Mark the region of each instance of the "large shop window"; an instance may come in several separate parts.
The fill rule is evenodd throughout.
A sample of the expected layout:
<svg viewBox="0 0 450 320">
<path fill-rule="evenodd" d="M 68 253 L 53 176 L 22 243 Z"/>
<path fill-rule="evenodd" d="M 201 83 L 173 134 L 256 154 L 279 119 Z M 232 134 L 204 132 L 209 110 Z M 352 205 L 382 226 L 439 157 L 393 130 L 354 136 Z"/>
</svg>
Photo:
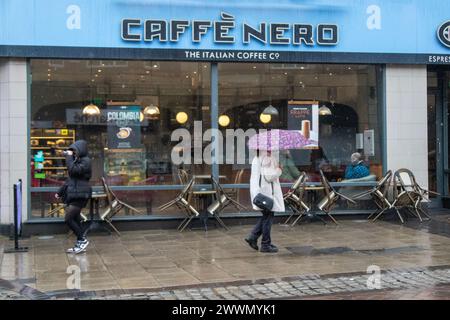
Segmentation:
<svg viewBox="0 0 450 320">
<path fill-rule="evenodd" d="M 32 217 L 44 217 L 55 204 L 54 192 L 45 192 L 50 187 L 62 185 L 67 173 L 61 152 L 76 139 L 85 139 L 88 143 L 93 165 L 92 184 L 100 186 L 102 176 L 112 186 L 123 187 L 116 190 L 117 196 L 136 206 L 145 214 L 158 214 L 156 208 L 176 195 L 177 190 L 142 190 L 144 186 L 155 186 L 180 185 L 178 168 L 171 163 L 171 150 L 177 143 L 171 141 L 171 133 L 180 127 L 192 131 L 194 120 L 201 120 L 204 126 L 210 126 L 210 65 L 206 63 L 167 62 L 151 61 L 49 60 L 31 60 L 31 128 L 30 135 L 32 206 Z M 193 173 L 211 173 L 210 165 L 194 164 L 184 168 Z M 129 190 L 137 186 L 139 190 Z M 123 214 L 133 214 L 124 210 Z M 128 115 L 122 118 L 121 113 Z"/>
<path fill-rule="evenodd" d="M 211 69 L 209 63 L 148 61 L 54 60 L 33 59 L 30 63 L 31 77 L 31 123 L 30 136 L 31 212 L 32 218 L 48 217 L 48 213 L 56 204 L 53 191 L 62 184 L 67 174 L 62 151 L 78 138 L 88 142 L 93 165 L 92 185 L 100 187 L 103 176 L 118 196 L 139 209 L 144 215 L 165 217 L 183 214 L 176 209 L 162 213 L 156 208 L 177 196 L 182 183 L 179 169 L 184 169 L 190 174 L 212 174 L 214 167 L 204 161 L 196 162 L 198 152 L 202 153 L 210 143 L 201 134 L 217 125 L 225 138 L 227 129 L 283 129 L 300 130 L 314 141 L 314 146 L 307 150 L 292 150 L 283 154 L 283 182 L 291 183 L 301 171 L 307 171 L 309 181 L 318 182 L 320 168 L 332 182 L 343 181 L 352 152 L 361 152 L 374 180 L 382 175 L 381 118 L 379 75 L 380 67 L 368 65 L 272 64 L 219 63 L 218 110 L 211 110 Z M 223 146 L 223 159 L 229 159 L 217 166 L 221 182 L 244 206 L 251 207 L 247 186 L 250 173 L 249 159 L 244 163 L 229 163 L 230 155 L 241 153 L 248 158 L 249 150 L 241 151 L 235 143 L 234 150 L 228 150 L 228 140 Z M 176 129 L 187 129 L 191 143 L 191 164 L 175 165 L 171 158 L 172 149 L 179 146 L 179 141 L 172 141 L 171 136 Z M 261 115 L 269 105 L 276 109 L 276 114 L 271 116 Z M 198 121 L 201 121 L 200 137 L 196 132 Z M 133 215 L 125 209 L 119 216 Z M 61 217 L 63 212 L 56 212 L 51 217 Z M 218 119 L 211 119 L 212 115 L 218 114 Z M 229 213 L 237 213 L 231 206 Z"/>
<path fill-rule="evenodd" d="M 374 180 L 382 175 L 381 136 L 382 138 L 379 91 L 380 67 L 367 65 L 285 64 L 240 64 L 224 63 L 219 65 L 219 114 L 223 120 L 222 130 L 230 129 L 268 129 L 275 128 L 306 131 L 316 146 L 306 150 L 294 150 L 281 154 L 284 166 L 282 178 L 283 182 L 291 182 L 304 170 L 308 175 L 308 180 L 314 182 L 320 181 L 319 169 L 323 170 L 329 180 L 337 182 L 344 180 L 346 167 L 350 162 L 350 155 L 355 152 L 361 153 L 372 176 L 359 181 Z M 233 175 L 247 183 L 250 174 L 249 165 L 222 164 L 220 172 L 228 176 Z M 279 114 L 269 116 L 261 115 L 268 106 L 273 106 Z"/>
</svg>

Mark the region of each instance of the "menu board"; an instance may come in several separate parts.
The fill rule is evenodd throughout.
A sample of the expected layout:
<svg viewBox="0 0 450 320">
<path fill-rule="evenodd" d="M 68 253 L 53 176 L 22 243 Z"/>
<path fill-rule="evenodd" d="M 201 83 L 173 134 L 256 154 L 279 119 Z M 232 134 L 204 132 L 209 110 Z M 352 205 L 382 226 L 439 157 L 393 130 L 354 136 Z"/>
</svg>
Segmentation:
<svg viewBox="0 0 450 320">
<path fill-rule="evenodd" d="M 319 107 L 318 102 L 314 101 L 288 101 L 288 130 L 297 130 L 301 132 L 306 138 L 311 140 L 311 144 L 305 147 L 312 149 L 318 148 L 319 144 Z"/>
<path fill-rule="evenodd" d="M 140 106 L 126 105 L 120 106 L 109 106 L 106 112 L 108 130 L 108 149 L 132 149 L 141 147 L 141 110 Z"/>
</svg>

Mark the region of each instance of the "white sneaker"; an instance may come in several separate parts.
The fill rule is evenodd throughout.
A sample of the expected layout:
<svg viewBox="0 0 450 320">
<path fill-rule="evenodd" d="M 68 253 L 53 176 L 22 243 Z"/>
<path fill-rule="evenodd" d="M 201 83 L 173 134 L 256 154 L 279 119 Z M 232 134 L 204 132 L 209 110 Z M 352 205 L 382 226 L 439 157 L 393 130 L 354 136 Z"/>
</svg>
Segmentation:
<svg viewBox="0 0 450 320">
<path fill-rule="evenodd" d="M 75 247 L 70 248 L 66 250 L 66 253 L 75 253 L 76 250 L 79 246 L 80 241 L 77 240 L 77 241 L 74 246 Z"/>
<path fill-rule="evenodd" d="M 78 242 L 76 247 L 73 249 L 75 249 L 74 252 L 76 254 L 86 251 L 87 246 L 89 245 L 89 241 L 86 239 L 83 240 Z"/>
<path fill-rule="evenodd" d="M 66 253 L 74 253 L 76 248 L 76 246 L 72 247 L 74 248 L 70 248 L 66 250 Z"/>
</svg>

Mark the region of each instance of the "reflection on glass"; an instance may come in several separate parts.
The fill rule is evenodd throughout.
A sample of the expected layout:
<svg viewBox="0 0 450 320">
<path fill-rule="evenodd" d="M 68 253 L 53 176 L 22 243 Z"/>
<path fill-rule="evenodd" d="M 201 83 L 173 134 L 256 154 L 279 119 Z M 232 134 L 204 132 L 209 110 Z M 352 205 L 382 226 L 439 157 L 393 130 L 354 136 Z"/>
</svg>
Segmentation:
<svg viewBox="0 0 450 320">
<path fill-rule="evenodd" d="M 32 187 L 59 186 L 66 176 L 65 163 L 60 152 L 76 139 L 84 139 L 88 141 L 90 153 L 93 161 L 93 184 L 100 185 L 100 177 L 104 176 L 110 185 L 117 186 L 179 184 L 178 167 L 171 163 L 171 149 L 179 142 L 171 141 L 171 133 L 178 128 L 185 128 L 192 133 L 194 121 L 201 120 L 204 127 L 210 126 L 210 69 L 208 64 L 177 62 L 76 60 L 44 60 L 36 59 L 31 61 L 32 84 L 31 89 L 31 154 L 33 158 L 41 150 L 44 158 L 41 168 L 32 163 Z M 191 164 L 184 167 L 191 173 L 210 173 L 210 166 L 205 164 Z M 84 107 L 92 103 L 88 110 Z"/>
<path fill-rule="evenodd" d="M 292 150 L 286 155 L 283 177 L 283 182 L 292 182 L 302 170 L 307 172 L 309 181 L 320 181 L 319 170 L 323 170 L 331 181 L 339 181 L 343 179 L 346 166 L 350 164 L 350 155 L 355 152 L 362 153 L 366 164 L 370 169 L 371 175 L 368 179 L 374 180 L 382 174 L 380 141 L 381 127 L 378 109 L 377 66 L 361 65 L 328 65 L 272 64 L 220 63 L 219 68 L 219 114 L 229 116 L 231 123 L 226 129 L 280 129 L 299 130 L 314 140 L 318 139 L 318 146 L 305 150 Z M 247 160 L 247 165 L 227 164 L 220 165 L 220 173 L 230 177 L 237 176 L 239 171 L 244 169 L 244 173 L 239 180 L 247 184 L 250 172 Z M 374 146 L 356 144 L 357 134 L 368 135 L 369 130 L 374 130 Z M 277 112 L 266 116 L 265 111 L 270 104 Z M 230 153 L 224 148 L 224 156 Z"/>
</svg>

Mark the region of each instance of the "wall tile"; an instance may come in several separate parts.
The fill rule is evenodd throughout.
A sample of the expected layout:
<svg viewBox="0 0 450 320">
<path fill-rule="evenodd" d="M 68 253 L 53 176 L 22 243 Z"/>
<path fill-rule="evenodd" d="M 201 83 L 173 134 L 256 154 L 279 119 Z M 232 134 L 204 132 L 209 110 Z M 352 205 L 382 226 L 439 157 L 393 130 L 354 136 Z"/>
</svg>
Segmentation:
<svg viewBox="0 0 450 320">
<path fill-rule="evenodd" d="M 397 66 L 389 65 L 386 71 L 386 81 L 387 85 L 393 84 L 393 88 L 387 88 L 386 92 L 387 140 L 387 151 L 388 169 L 394 170 L 404 167 L 411 169 L 416 175 L 419 183 L 427 187 L 428 179 L 427 171 L 428 167 L 427 124 L 427 105 L 426 66 Z"/>
<path fill-rule="evenodd" d="M 9 85 L 9 98 L 12 99 L 27 99 L 27 86 L 26 82 L 10 82 Z"/>
<path fill-rule="evenodd" d="M 26 63 L 10 63 L 8 64 L 9 74 L 9 78 L 8 78 L 10 82 L 26 82 L 27 78 L 26 71 L 27 73 Z"/>
<path fill-rule="evenodd" d="M 25 134 L 21 135 L 22 136 L 18 135 L 10 136 L 9 143 L 10 141 L 10 152 L 16 152 L 14 153 L 22 152 L 26 154 L 27 150 L 27 136 L 25 131 Z"/>
<path fill-rule="evenodd" d="M 27 118 L 23 117 L 11 117 L 10 120 L 10 135 L 23 135 L 27 133 L 28 127 Z"/>
</svg>

